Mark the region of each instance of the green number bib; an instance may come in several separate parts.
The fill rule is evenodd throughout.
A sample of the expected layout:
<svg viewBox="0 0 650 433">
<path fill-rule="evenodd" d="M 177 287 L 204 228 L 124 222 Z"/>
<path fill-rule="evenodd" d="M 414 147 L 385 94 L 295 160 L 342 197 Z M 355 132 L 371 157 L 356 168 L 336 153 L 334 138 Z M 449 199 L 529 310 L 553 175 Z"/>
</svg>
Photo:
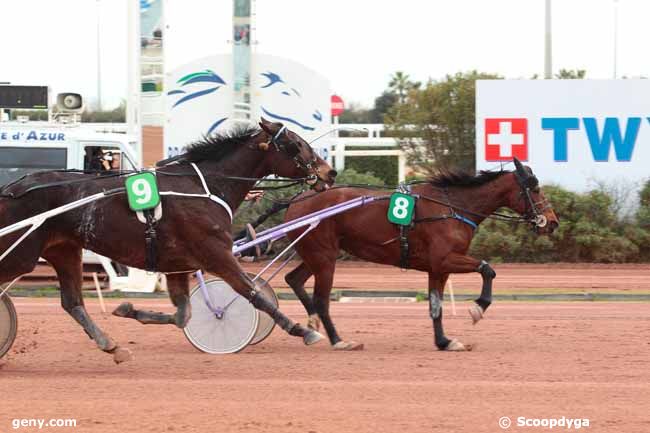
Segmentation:
<svg viewBox="0 0 650 433">
<path fill-rule="evenodd" d="M 127 176 L 125 183 L 129 205 L 132 211 L 140 211 L 155 208 L 160 202 L 160 198 L 157 186 L 155 174 L 148 172 Z"/>
<path fill-rule="evenodd" d="M 407 194 L 399 193 L 393 193 L 391 196 L 387 215 L 389 222 L 400 225 L 410 225 L 413 219 L 415 204 L 415 198 Z"/>
</svg>

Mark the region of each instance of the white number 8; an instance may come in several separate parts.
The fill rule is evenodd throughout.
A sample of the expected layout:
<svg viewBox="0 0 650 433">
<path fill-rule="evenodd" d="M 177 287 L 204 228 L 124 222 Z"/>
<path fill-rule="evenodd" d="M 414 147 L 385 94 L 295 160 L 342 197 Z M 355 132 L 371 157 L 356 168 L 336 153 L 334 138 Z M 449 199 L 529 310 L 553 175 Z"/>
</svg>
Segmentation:
<svg viewBox="0 0 650 433">
<path fill-rule="evenodd" d="M 394 203 L 392 212 L 394 217 L 399 219 L 403 219 L 407 216 L 408 212 L 409 201 L 403 197 L 398 197 Z"/>
<path fill-rule="evenodd" d="M 152 196 L 152 191 L 151 187 L 147 181 L 143 179 L 138 179 L 133 182 L 131 187 L 133 194 L 137 197 L 135 201 L 139 204 L 143 204 L 147 203 L 151 200 Z"/>
</svg>

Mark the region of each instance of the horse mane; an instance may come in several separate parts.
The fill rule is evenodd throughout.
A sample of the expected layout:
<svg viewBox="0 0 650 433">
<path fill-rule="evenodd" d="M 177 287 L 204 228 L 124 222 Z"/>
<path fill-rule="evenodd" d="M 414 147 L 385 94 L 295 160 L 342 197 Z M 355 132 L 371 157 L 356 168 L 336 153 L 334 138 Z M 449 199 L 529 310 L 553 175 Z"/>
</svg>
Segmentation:
<svg viewBox="0 0 650 433">
<path fill-rule="evenodd" d="M 176 161 L 181 162 L 198 162 L 206 160 L 214 161 L 218 161 L 222 159 L 233 152 L 243 144 L 247 142 L 251 137 L 261 130 L 256 126 L 251 124 L 238 124 L 228 131 L 214 133 L 209 136 L 205 135 L 199 140 L 193 142 L 186 146 L 183 154 L 160 161 L 155 165 L 162 166 Z"/>
<path fill-rule="evenodd" d="M 483 185 L 490 182 L 499 177 L 510 172 L 505 170 L 493 171 L 482 170 L 478 174 L 464 170 L 454 169 L 441 169 L 441 170 L 427 179 L 430 184 L 435 187 L 445 188 L 450 187 L 473 187 Z"/>
</svg>

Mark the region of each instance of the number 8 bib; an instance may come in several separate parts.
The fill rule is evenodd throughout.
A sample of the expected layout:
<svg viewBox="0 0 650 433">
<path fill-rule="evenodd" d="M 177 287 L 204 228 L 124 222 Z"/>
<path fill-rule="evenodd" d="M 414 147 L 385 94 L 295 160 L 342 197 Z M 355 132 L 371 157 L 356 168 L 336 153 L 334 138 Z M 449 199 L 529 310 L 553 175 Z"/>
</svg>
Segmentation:
<svg viewBox="0 0 650 433">
<path fill-rule="evenodd" d="M 397 193 L 393 193 L 390 199 L 390 203 L 388 209 L 388 220 L 392 223 L 400 225 L 410 225 L 414 214 L 415 198 L 407 194 Z"/>
<path fill-rule="evenodd" d="M 130 208 L 135 212 L 154 208 L 160 203 L 160 197 L 158 191 L 155 174 L 151 173 L 151 171 L 133 175 L 126 178 L 125 185 Z"/>
</svg>

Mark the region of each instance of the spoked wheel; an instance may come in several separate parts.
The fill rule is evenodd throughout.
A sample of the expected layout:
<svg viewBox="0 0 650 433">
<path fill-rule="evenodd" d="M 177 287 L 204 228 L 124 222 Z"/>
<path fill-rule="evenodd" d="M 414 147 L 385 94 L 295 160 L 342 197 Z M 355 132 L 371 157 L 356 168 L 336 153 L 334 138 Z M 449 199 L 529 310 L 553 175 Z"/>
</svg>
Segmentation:
<svg viewBox="0 0 650 433">
<path fill-rule="evenodd" d="M 4 294 L 0 299 L 0 358 L 2 358 L 9 350 L 12 346 L 17 334 L 17 315 L 13 303 L 8 295 Z"/>
<path fill-rule="evenodd" d="M 220 279 L 212 279 L 205 282 L 210 302 L 218 311 L 212 311 L 205 299 L 201 288 L 197 285 L 192 291 L 190 297 L 192 316 L 184 330 L 185 336 L 196 348 L 204 352 L 215 354 L 235 353 L 245 348 L 251 341 L 255 335 L 259 319 L 258 312 L 248 300 L 238 294 L 224 281 Z"/>
<path fill-rule="evenodd" d="M 257 330 L 250 344 L 254 345 L 259 343 L 266 339 L 271 333 L 275 326 L 275 321 L 266 313 L 258 310 L 259 316 L 259 322 L 257 326 Z M 265 297 L 277 307 L 279 305 L 277 296 L 274 291 L 268 283 L 268 282 L 259 277 L 256 281 L 260 290 Z M 251 279 L 255 277 L 255 275 L 249 272 L 248 275 Z"/>
</svg>

